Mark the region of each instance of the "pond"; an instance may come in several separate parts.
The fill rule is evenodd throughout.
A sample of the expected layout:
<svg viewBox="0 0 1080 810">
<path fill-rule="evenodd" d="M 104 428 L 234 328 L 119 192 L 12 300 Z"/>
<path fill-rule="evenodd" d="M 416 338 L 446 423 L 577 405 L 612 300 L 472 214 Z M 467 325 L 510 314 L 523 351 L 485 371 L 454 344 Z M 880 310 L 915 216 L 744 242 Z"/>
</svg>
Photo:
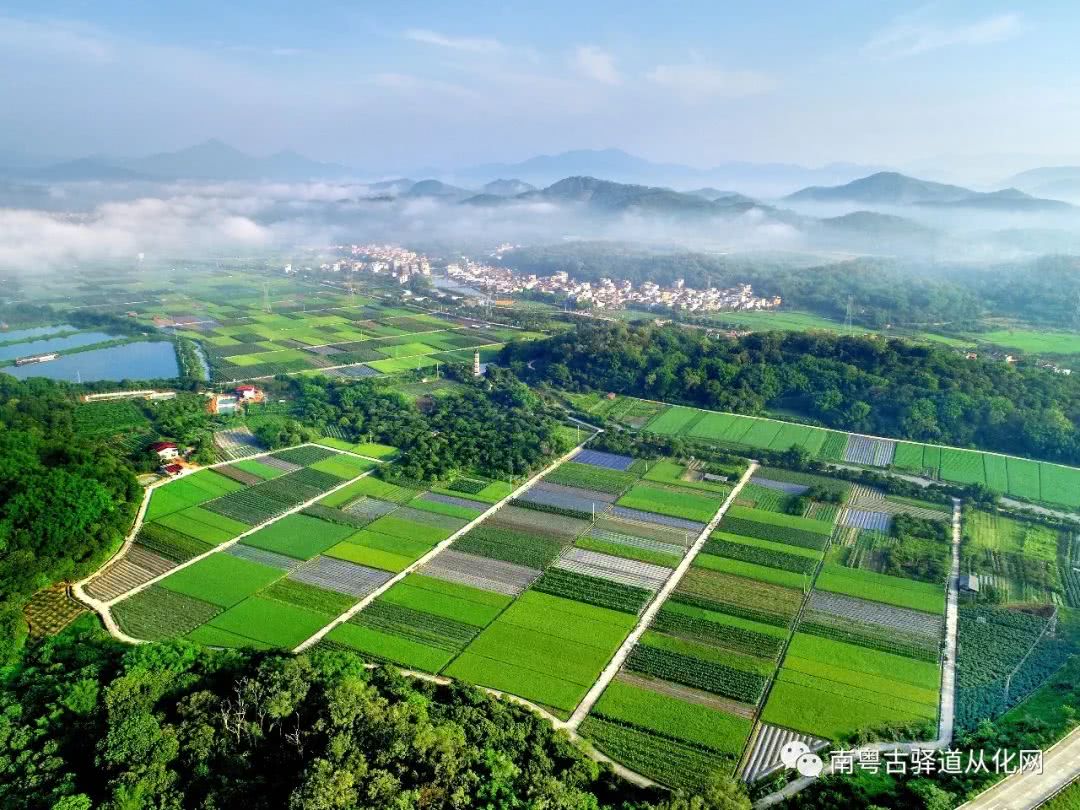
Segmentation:
<svg viewBox="0 0 1080 810">
<path fill-rule="evenodd" d="M 0 330 L 0 343 L 8 343 L 14 341 L 21 341 L 56 333 L 75 331 L 77 327 L 67 324 L 54 325 L 12 330 Z"/>
<path fill-rule="evenodd" d="M 166 341 L 153 342 L 138 342 L 66 355 L 52 361 L 0 369 L 0 373 L 6 373 L 21 379 L 33 377 L 40 377 L 69 382 L 117 381 L 125 379 L 132 380 L 179 377 L 179 368 L 173 344 Z"/>
<path fill-rule="evenodd" d="M 113 340 L 115 337 L 102 332 L 85 332 L 64 337 L 50 338 L 23 342 L 5 346 L 0 346 L 0 361 L 12 360 L 22 357 L 52 352 L 62 352 L 70 349 Z"/>
</svg>

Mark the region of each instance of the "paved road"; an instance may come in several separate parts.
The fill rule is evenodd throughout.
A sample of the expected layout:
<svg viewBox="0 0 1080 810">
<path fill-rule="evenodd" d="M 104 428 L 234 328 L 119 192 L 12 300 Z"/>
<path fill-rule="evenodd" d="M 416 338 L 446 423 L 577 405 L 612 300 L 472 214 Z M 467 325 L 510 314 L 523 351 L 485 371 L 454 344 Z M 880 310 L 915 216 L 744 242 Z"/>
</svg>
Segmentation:
<svg viewBox="0 0 1080 810">
<path fill-rule="evenodd" d="M 1015 774 L 1000 782 L 971 801 L 961 806 L 962 810 L 1030 810 L 1037 807 L 1080 776 L 1080 729 L 1079 727 L 1046 752 L 1044 756 L 1044 768 L 1041 774 L 1031 773 Z"/>
<path fill-rule="evenodd" d="M 961 501 L 954 498 L 952 522 L 952 556 L 946 606 L 946 648 L 942 663 L 942 676 L 939 715 L 939 734 L 937 739 L 930 741 L 871 743 L 860 747 L 855 751 L 876 751 L 881 752 L 898 750 L 906 753 L 916 749 L 925 750 L 937 750 L 948 747 L 952 740 L 954 724 L 955 688 L 955 666 L 958 620 L 958 590 L 959 556 L 961 537 Z M 787 783 L 782 789 L 761 798 L 753 806 L 759 810 L 776 805 L 814 783 L 815 779 L 802 777 Z M 827 760 L 824 775 L 830 775 L 833 770 L 831 760 Z"/>
<path fill-rule="evenodd" d="M 642 615 L 634 629 L 626 638 L 598 679 L 575 710 L 567 724 L 568 728 L 576 730 L 618 672 L 629 653 L 649 626 L 655 616 L 691 565 L 694 559 L 704 546 L 726 512 L 758 467 L 757 461 L 751 461 L 747 469 L 714 516 L 704 529 Z"/>
</svg>

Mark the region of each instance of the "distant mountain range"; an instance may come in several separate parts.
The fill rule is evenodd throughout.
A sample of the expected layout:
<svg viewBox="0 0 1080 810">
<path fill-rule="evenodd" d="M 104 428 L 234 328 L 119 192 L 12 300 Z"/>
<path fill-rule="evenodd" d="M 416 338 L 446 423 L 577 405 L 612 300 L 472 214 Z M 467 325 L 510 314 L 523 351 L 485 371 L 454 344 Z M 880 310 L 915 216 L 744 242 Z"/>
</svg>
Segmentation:
<svg viewBox="0 0 1080 810">
<path fill-rule="evenodd" d="M 809 184 L 829 184 L 846 182 L 880 168 L 839 163 L 817 168 L 781 163 L 728 162 L 706 170 L 680 164 L 655 162 L 615 149 L 569 151 L 553 155 L 541 155 L 516 163 L 490 163 L 459 169 L 426 169 L 416 174 L 461 187 L 480 189 L 482 193 L 500 197 L 520 193 L 573 176 L 594 176 L 624 183 L 684 188 L 707 187 L 710 192 L 718 188 L 737 188 L 746 193 L 770 198 Z M 188 148 L 136 158 L 112 158 L 96 156 L 45 164 L 30 164 L 14 155 L 5 164 L 0 157 L 0 176 L 40 182 L 212 180 L 274 180 L 283 181 L 364 179 L 379 174 L 336 163 L 319 162 L 289 150 L 264 157 L 253 156 L 215 139 Z"/>
<path fill-rule="evenodd" d="M 283 151 L 264 157 L 252 156 L 214 138 L 203 143 L 176 151 L 155 154 L 140 158 L 113 159 L 102 157 L 89 157 L 41 166 L 7 169 L 6 175 L 39 182 L 79 182 L 90 181 L 131 182 L 136 181 L 155 182 L 179 180 L 263 180 L 296 181 L 358 177 L 360 172 L 343 165 L 312 160 L 292 151 Z"/>
<path fill-rule="evenodd" d="M 1080 166 L 1059 166 L 1055 167 L 1043 167 L 1025 171 L 1008 178 L 1007 184 L 1023 190 L 1033 194 L 1076 199 L 1080 199 Z"/>
<path fill-rule="evenodd" d="M 451 172 L 454 182 L 469 184 L 488 180 L 492 177 L 514 177 L 539 186 L 545 186 L 570 176 L 593 176 L 624 183 L 692 188 L 698 186 L 737 188 L 759 196 L 772 197 L 812 183 L 842 183 L 866 174 L 882 167 L 842 163 L 834 163 L 818 168 L 810 168 L 795 164 L 779 163 L 761 163 L 734 161 L 703 169 L 680 164 L 655 162 L 632 155 L 620 149 L 600 149 L 596 150 L 573 150 L 552 155 L 541 155 L 516 163 L 494 163 L 482 164 Z"/>
<path fill-rule="evenodd" d="M 841 203 L 856 203 L 865 205 L 910 206 L 930 206 L 942 208 L 968 208 L 992 211 L 1031 212 L 1066 211 L 1073 207 L 1062 201 L 1033 197 L 1014 187 L 992 192 L 980 192 L 958 186 L 922 180 L 894 172 L 879 172 L 842 185 L 829 187 L 815 186 L 803 189 L 784 198 L 786 202 Z"/>
</svg>

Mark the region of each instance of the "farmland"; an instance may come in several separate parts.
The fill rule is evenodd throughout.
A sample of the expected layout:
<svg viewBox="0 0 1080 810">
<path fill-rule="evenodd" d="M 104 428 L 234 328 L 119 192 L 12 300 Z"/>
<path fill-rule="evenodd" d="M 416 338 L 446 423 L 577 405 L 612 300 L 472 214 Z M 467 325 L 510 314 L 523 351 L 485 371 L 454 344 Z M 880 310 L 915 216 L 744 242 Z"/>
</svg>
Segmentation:
<svg viewBox="0 0 1080 810">
<path fill-rule="evenodd" d="M 826 461 L 842 461 L 873 468 L 889 468 L 928 476 L 934 479 L 961 485 L 982 484 L 1000 493 L 1022 499 L 1080 510 L 1080 469 L 992 453 L 871 437 L 770 419 L 696 409 L 679 405 L 669 405 L 660 410 L 640 429 L 667 437 L 677 437 L 710 443 L 735 450 L 755 449 L 784 450 L 795 445 L 804 448 L 811 457 Z M 647 403 L 655 408 L 659 403 Z"/>
</svg>

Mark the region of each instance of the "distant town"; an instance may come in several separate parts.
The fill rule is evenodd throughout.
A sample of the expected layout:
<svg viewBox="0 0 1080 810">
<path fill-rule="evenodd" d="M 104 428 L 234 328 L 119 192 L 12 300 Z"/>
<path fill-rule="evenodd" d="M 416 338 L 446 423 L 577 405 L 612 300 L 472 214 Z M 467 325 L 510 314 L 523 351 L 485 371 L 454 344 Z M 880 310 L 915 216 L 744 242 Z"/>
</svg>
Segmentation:
<svg viewBox="0 0 1080 810">
<path fill-rule="evenodd" d="M 449 280 L 456 284 L 488 295 L 503 296 L 534 292 L 563 297 L 577 305 L 598 309 L 615 310 L 633 306 L 644 308 L 660 307 L 692 312 L 777 309 L 783 301 L 779 296 L 765 297 L 755 295 L 749 283 L 727 288 L 696 289 L 689 287 L 680 279 L 668 288 L 648 281 L 635 287 L 630 281 L 603 278 L 596 282 L 580 281 L 563 271 L 546 276 L 517 273 L 508 267 L 462 257 L 440 267 Z M 390 276 L 403 286 L 415 276 L 431 277 L 433 264 L 427 256 L 397 245 L 363 244 L 340 247 L 346 258 L 324 263 L 318 268 L 324 272 L 345 273 L 367 273 Z M 501 245 L 491 255 L 500 256 L 513 246 Z M 291 264 L 284 267 L 287 273 L 294 272 Z"/>
</svg>

